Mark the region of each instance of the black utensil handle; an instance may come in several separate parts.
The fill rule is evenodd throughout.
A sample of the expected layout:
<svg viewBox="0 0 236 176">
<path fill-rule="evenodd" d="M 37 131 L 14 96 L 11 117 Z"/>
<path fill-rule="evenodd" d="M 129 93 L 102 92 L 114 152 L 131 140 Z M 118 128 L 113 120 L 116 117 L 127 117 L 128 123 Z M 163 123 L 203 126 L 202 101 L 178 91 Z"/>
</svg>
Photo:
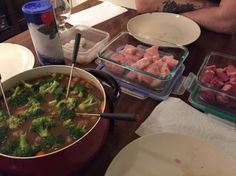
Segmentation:
<svg viewBox="0 0 236 176">
<path fill-rule="evenodd" d="M 135 121 L 135 122 L 139 121 L 139 119 L 138 115 L 137 115 L 133 113 L 103 113 L 99 116 L 102 118 L 117 120 L 133 121 Z"/>
<path fill-rule="evenodd" d="M 90 68 L 86 68 L 85 70 L 92 74 L 99 79 L 107 83 L 111 88 L 111 93 L 105 90 L 109 105 L 110 111 L 113 112 L 114 110 L 115 105 L 120 96 L 121 92 L 120 87 L 114 78 L 108 74 L 102 71 Z"/>
<path fill-rule="evenodd" d="M 74 46 L 73 51 L 72 63 L 75 64 L 76 62 L 77 57 L 80 44 L 81 34 L 80 33 L 76 33 Z"/>
</svg>

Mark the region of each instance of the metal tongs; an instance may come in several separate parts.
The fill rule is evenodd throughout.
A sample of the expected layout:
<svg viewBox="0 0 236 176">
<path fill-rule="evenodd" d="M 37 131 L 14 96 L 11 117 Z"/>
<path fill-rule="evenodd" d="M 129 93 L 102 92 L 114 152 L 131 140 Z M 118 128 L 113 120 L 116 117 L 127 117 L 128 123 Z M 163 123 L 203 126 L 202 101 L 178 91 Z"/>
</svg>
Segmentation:
<svg viewBox="0 0 236 176">
<path fill-rule="evenodd" d="M 73 73 L 74 65 L 76 62 L 77 57 L 80 44 L 81 34 L 79 33 L 77 33 L 75 37 L 75 42 L 73 50 L 72 63 L 70 73 L 70 75 L 67 88 L 66 97 L 67 98 L 69 94 L 69 91 L 72 77 Z"/>
</svg>

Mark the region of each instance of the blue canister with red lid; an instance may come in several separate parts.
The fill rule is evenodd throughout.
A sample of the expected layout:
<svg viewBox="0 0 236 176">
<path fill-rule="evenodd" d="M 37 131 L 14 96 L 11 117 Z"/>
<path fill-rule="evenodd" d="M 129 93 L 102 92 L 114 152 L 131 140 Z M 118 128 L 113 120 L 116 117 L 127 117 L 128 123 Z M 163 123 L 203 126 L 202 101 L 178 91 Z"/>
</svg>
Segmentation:
<svg viewBox="0 0 236 176">
<path fill-rule="evenodd" d="M 50 2 L 46 1 L 32 1 L 23 5 L 22 10 L 24 13 L 28 26 L 29 30 L 33 43 L 35 49 L 40 63 L 42 65 L 49 65 L 51 64 L 56 65 L 61 64 L 65 64 L 62 46 L 61 43 L 54 15 L 52 5 Z"/>
</svg>

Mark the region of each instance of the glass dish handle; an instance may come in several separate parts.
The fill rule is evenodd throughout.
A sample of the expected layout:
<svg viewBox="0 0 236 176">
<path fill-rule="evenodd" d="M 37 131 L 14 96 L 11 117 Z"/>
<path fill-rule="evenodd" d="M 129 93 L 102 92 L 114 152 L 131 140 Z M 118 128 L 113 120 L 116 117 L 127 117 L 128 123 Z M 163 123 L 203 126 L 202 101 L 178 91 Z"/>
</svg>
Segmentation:
<svg viewBox="0 0 236 176">
<path fill-rule="evenodd" d="M 185 91 L 186 90 L 191 93 L 194 88 L 194 87 L 196 84 L 196 75 L 193 74 L 195 73 L 190 72 L 188 76 L 182 76 L 180 80 L 177 83 L 174 88 L 174 90 L 172 90 L 172 94 L 177 95 L 183 95 Z"/>
<path fill-rule="evenodd" d="M 196 75 L 194 73 L 190 72 L 189 74 L 185 79 L 183 83 L 183 87 L 186 88 L 184 89 L 191 93 L 193 90 L 196 84 Z"/>
</svg>

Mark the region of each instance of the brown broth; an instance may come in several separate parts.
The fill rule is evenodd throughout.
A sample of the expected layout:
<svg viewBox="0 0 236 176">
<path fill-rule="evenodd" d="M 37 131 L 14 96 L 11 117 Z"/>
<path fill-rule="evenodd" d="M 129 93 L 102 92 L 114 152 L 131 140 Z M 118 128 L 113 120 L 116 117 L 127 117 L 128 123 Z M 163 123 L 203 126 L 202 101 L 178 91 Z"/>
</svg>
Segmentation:
<svg viewBox="0 0 236 176">
<path fill-rule="evenodd" d="M 68 130 L 63 127 L 63 123 L 64 119 L 61 118 L 57 113 L 60 108 L 57 107 L 56 104 L 48 103 L 56 98 L 52 94 L 48 93 L 43 96 L 43 100 L 40 105 L 45 112 L 40 116 L 46 116 L 51 118 L 55 120 L 56 125 L 49 129 L 50 135 L 58 136 L 59 135 L 64 138 L 64 142 L 59 148 L 62 148 L 71 143 L 79 139 L 72 136 L 68 133 Z M 29 117 L 21 126 L 14 129 L 10 129 L 6 140 L 0 142 L 0 149 L 5 145 L 7 140 L 17 140 L 22 133 L 27 133 L 27 142 L 31 145 L 38 143 L 43 140 L 43 137 L 40 137 L 37 133 L 30 130 L 31 123 L 34 119 L 39 117 Z M 90 83 L 86 81 L 79 78 L 73 78 L 72 81 L 69 97 L 76 97 L 79 101 L 79 103 L 83 102 L 86 98 L 86 97 L 79 98 L 78 96 L 71 93 L 75 85 L 82 82 L 86 88 L 87 92 L 91 93 L 97 97 L 101 102 L 97 106 L 91 113 L 101 113 L 101 105 L 103 101 L 103 96 L 99 89 Z M 88 130 L 92 128 L 98 119 L 97 117 L 81 116 L 77 116 L 72 119 L 73 123 L 78 124 L 83 127 L 84 127 Z M 10 106 L 9 108 L 12 115 L 16 114 L 20 115 L 24 115 L 29 106 L 25 106 L 17 108 Z M 64 75 L 63 79 L 60 81 L 60 85 L 66 88 L 68 81 L 68 76 Z M 43 77 L 29 81 L 26 83 L 34 84 L 47 78 L 48 77 Z M 46 148 L 42 149 L 44 153 L 49 153 L 53 151 L 59 149 L 57 148 Z M 0 104 L 0 109 L 6 111 L 3 100 L 1 97 Z M 8 92 L 6 92 L 7 98 L 12 94 L 9 90 Z M 78 107 L 74 110 L 77 112 L 83 112 Z M 20 88 L 23 88 L 23 85 L 20 85 Z M 65 96 L 65 89 L 63 97 Z M 36 96 L 33 93 L 32 96 Z"/>
</svg>

